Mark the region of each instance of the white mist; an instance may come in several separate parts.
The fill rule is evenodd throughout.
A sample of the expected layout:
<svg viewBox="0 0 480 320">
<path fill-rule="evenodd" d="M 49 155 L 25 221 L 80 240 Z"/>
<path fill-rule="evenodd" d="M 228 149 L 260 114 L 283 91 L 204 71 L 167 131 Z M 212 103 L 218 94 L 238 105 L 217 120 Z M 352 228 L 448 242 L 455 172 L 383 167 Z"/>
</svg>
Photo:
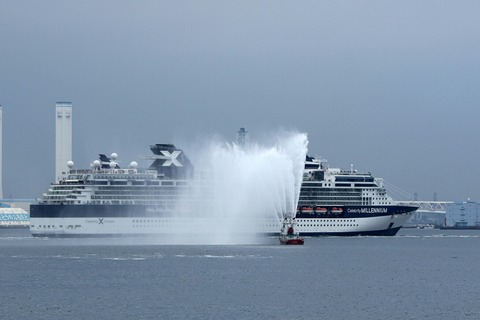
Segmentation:
<svg viewBox="0 0 480 320">
<path fill-rule="evenodd" d="M 294 217 L 295 215 L 302 181 L 304 165 L 308 142 L 307 135 L 303 133 L 285 133 L 278 136 L 274 145 L 267 146 L 251 143 L 249 148 L 245 150 L 233 144 L 229 144 L 213 142 L 204 147 L 194 163 L 197 176 L 195 186 L 185 198 L 193 198 L 197 211 L 193 213 L 202 220 L 194 219 L 200 235 L 195 237 L 195 243 L 219 244 L 258 243 L 260 230 L 256 228 L 256 221 L 263 221 L 268 220 L 278 224 L 279 231 L 283 217 Z M 179 235 L 184 233 L 179 229 Z"/>
</svg>

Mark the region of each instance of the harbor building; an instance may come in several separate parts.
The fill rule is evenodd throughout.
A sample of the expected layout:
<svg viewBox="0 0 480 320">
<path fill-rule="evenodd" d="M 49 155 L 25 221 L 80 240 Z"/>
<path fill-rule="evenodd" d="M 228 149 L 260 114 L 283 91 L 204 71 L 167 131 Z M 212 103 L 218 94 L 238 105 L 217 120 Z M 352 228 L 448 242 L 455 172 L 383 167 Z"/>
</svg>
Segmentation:
<svg viewBox="0 0 480 320">
<path fill-rule="evenodd" d="M 69 169 L 67 165 L 67 162 L 72 160 L 72 102 L 56 102 L 56 136 L 55 144 L 56 148 L 55 161 L 55 180 L 59 181 L 63 173 L 68 172 Z"/>
<path fill-rule="evenodd" d="M 480 228 L 480 203 L 474 201 L 468 200 L 466 201 L 456 201 L 452 203 L 447 204 L 446 210 L 445 227 L 460 228 Z"/>
<path fill-rule="evenodd" d="M 34 199 L 0 199 L 0 228 L 7 228 L 14 227 L 12 228 L 21 227 L 29 227 L 29 210 L 30 204 L 34 203 Z"/>
</svg>

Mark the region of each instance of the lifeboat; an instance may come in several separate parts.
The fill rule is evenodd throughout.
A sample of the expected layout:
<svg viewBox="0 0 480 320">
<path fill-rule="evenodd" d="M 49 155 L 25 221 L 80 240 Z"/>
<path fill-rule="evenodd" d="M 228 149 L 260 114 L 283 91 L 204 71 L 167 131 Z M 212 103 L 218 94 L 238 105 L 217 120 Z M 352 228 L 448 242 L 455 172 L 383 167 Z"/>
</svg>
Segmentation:
<svg viewBox="0 0 480 320">
<path fill-rule="evenodd" d="M 327 209 L 323 207 L 315 207 L 315 212 L 321 214 L 325 214 L 327 211 Z"/>
<path fill-rule="evenodd" d="M 312 214 L 313 212 L 313 207 L 302 207 L 301 210 L 302 213 Z"/>
<path fill-rule="evenodd" d="M 332 213 L 335 214 L 339 214 L 343 212 L 343 208 L 333 207 L 331 210 Z"/>
</svg>

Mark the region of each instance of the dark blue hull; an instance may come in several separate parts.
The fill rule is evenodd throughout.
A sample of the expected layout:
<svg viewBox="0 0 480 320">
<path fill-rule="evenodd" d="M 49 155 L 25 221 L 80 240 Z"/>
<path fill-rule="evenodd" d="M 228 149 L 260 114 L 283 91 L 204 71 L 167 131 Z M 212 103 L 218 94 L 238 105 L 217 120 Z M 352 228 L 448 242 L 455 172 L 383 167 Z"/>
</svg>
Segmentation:
<svg viewBox="0 0 480 320">
<path fill-rule="evenodd" d="M 401 228 L 402 227 L 394 227 L 396 228 L 392 228 L 383 230 L 368 231 L 354 232 L 316 232 L 304 233 L 300 233 L 300 236 L 346 236 L 344 237 L 353 236 L 392 236 L 396 235 Z"/>
<path fill-rule="evenodd" d="M 319 212 L 315 210 L 312 212 L 304 212 L 301 210 L 296 213 L 296 218 L 306 218 L 329 219 L 349 219 L 373 217 L 395 215 L 413 212 L 418 209 L 418 207 L 391 205 L 381 205 L 379 206 L 323 206 L 322 208 L 326 209 L 326 212 Z"/>
<path fill-rule="evenodd" d="M 146 205 L 94 205 L 90 204 L 82 205 L 59 205 L 35 204 L 30 206 L 30 217 L 39 218 L 75 218 L 83 217 L 87 218 L 106 217 L 172 217 L 176 215 L 174 211 L 170 211 Z M 386 205 L 384 206 L 359 206 L 325 207 L 328 211 L 324 213 L 315 212 L 309 213 L 301 212 L 297 212 L 296 217 L 308 219 L 349 219 L 373 217 L 392 215 L 396 215 L 415 211 L 418 208 L 407 206 Z M 342 212 L 334 212 L 332 208 L 338 208 Z"/>
<path fill-rule="evenodd" d="M 79 237 L 86 236 L 109 236 L 157 234 L 168 234 L 175 230 L 182 230 L 187 233 L 195 232 L 189 219 L 181 218 L 172 210 L 168 211 L 157 207 L 142 205 L 53 205 L 37 204 L 31 206 L 30 218 L 32 235 L 37 236 Z M 392 206 L 360 206 L 322 207 L 322 212 L 297 212 L 297 231 L 303 236 L 391 236 L 395 235 L 417 207 Z M 270 221 L 266 223 L 262 222 L 255 226 L 263 226 L 261 233 L 277 233 L 281 226 L 276 227 L 276 219 L 269 217 Z M 203 219 L 198 216 L 191 219 Z M 108 224 L 109 228 L 103 228 Z"/>
</svg>

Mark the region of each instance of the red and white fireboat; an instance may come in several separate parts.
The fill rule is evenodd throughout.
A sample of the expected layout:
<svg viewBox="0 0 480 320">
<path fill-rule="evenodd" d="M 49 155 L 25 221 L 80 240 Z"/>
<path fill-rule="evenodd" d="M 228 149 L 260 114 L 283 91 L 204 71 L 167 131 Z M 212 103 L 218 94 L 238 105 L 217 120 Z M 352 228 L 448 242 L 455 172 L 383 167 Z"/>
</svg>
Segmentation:
<svg viewBox="0 0 480 320">
<path fill-rule="evenodd" d="M 281 244 L 286 245 L 303 245 L 304 243 L 304 238 L 299 236 L 299 232 L 295 231 L 296 223 L 295 218 L 285 218 L 280 232 L 279 240 Z"/>
</svg>

